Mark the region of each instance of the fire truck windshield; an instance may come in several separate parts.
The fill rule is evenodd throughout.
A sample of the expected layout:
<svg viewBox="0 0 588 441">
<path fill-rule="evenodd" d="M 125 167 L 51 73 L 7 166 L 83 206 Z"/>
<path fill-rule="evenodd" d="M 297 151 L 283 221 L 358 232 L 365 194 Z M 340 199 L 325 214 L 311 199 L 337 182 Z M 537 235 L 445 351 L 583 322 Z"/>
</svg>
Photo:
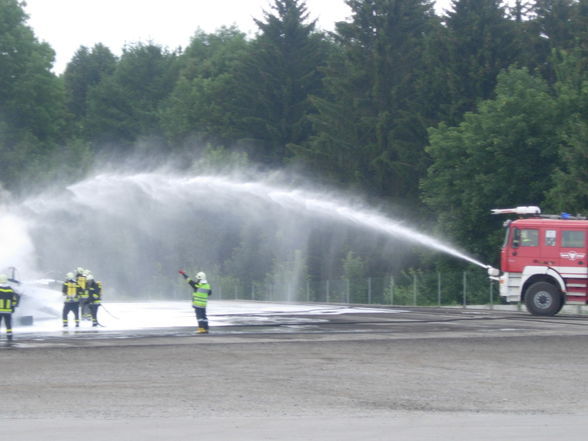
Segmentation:
<svg viewBox="0 0 588 441">
<path fill-rule="evenodd" d="M 538 246 L 539 242 L 539 231 L 536 229 L 524 229 L 514 228 L 513 233 L 512 244 L 511 244 L 513 248 L 524 247 L 533 247 Z"/>
</svg>

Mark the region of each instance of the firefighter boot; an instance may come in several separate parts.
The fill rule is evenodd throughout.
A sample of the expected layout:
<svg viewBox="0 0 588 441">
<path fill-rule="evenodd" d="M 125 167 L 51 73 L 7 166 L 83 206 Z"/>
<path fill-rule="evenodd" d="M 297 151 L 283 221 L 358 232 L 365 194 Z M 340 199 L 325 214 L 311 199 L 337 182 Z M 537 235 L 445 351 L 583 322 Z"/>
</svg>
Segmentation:
<svg viewBox="0 0 588 441">
<path fill-rule="evenodd" d="M 197 333 L 200 334 L 207 334 L 208 332 L 208 330 L 204 328 L 200 327 L 197 329 Z"/>
</svg>

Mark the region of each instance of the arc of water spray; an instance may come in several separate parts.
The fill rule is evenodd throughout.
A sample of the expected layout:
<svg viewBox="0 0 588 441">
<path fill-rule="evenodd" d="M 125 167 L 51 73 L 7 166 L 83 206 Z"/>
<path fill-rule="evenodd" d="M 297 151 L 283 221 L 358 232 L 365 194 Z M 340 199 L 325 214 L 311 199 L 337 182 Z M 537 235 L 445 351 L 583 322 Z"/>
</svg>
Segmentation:
<svg viewBox="0 0 588 441">
<path fill-rule="evenodd" d="M 303 208 L 310 212 L 348 222 L 395 237 L 420 244 L 425 247 L 442 252 L 484 268 L 488 266 L 447 244 L 435 238 L 409 228 L 402 224 L 374 211 L 357 206 L 353 206 L 336 198 L 329 198 L 320 194 L 298 189 L 288 189 L 268 184 L 261 181 L 240 181 L 229 178 L 216 176 L 174 177 L 160 173 L 141 173 L 136 175 L 100 176 L 94 179 L 101 180 L 113 178 L 131 182 L 143 189 L 147 193 L 162 197 L 168 192 L 176 193 L 178 188 L 183 188 L 187 190 L 194 189 L 216 188 L 234 194 L 244 194 L 264 199 L 273 203 L 294 208 Z"/>
</svg>

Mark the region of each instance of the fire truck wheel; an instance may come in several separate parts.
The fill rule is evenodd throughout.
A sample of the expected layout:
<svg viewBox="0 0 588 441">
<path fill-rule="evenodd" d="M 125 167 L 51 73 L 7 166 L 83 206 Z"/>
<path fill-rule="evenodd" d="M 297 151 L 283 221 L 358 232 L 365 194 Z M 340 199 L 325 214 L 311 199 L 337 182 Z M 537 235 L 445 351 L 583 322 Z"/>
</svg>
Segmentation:
<svg viewBox="0 0 588 441">
<path fill-rule="evenodd" d="M 537 282 L 529 287 L 525 295 L 525 304 L 529 312 L 534 315 L 543 316 L 552 316 L 556 314 L 560 311 L 562 303 L 562 296 L 558 289 L 550 283 L 546 282 Z"/>
</svg>

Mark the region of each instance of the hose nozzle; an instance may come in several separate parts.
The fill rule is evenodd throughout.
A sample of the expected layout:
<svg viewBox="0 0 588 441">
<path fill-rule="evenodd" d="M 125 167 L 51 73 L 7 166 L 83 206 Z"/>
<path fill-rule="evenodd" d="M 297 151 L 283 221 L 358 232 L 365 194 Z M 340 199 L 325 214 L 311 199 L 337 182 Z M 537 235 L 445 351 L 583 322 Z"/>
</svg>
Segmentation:
<svg viewBox="0 0 588 441">
<path fill-rule="evenodd" d="M 491 266 L 492 265 L 487 265 L 486 267 L 488 274 L 489 277 L 492 278 L 496 278 L 500 276 L 500 270 Z"/>
</svg>

